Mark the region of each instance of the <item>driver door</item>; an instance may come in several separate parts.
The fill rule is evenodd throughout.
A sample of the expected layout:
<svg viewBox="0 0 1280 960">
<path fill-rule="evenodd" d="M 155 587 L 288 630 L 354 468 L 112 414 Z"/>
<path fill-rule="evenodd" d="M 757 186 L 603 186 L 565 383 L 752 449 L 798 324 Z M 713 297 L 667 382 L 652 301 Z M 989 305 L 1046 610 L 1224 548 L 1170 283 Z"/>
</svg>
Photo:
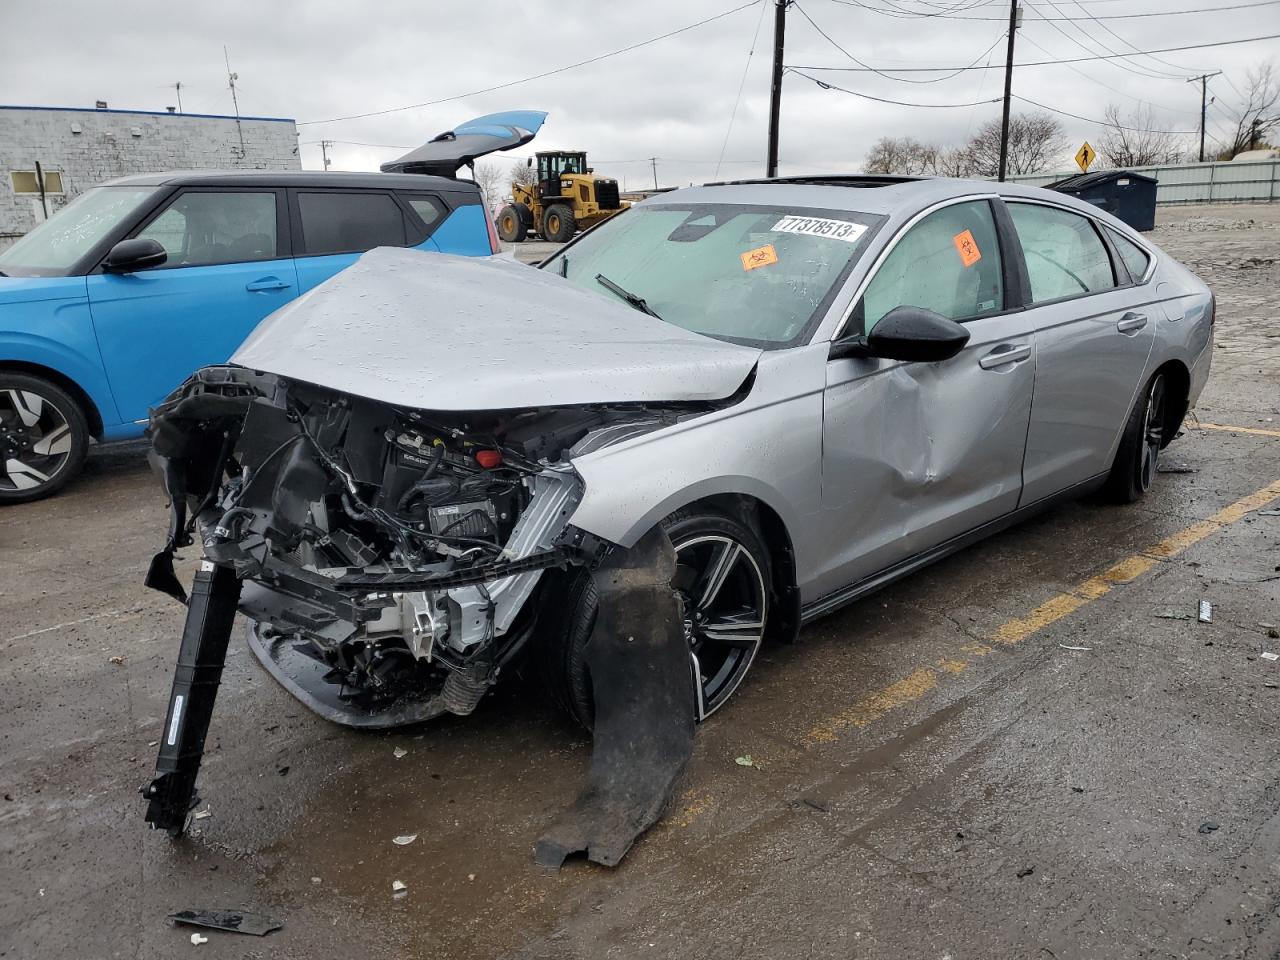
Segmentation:
<svg viewBox="0 0 1280 960">
<path fill-rule="evenodd" d="M 828 361 L 824 403 L 822 478 L 822 513 L 830 551 L 811 590 L 815 597 L 835 592 L 1016 509 L 1022 487 L 1021 470 L 1035 374 L 1035 340 L 1027 313 L 1008 303 L 1011 254 L 1002 248 L 991 200 L 976 198 L 941 206 L 904 229 L 868 279 L 844 333 L 870 332 L 884 315 L 901 304 L 923 307 L 964 324 L 972 335 L 966 347 L 951 359 L 937 363 L 905 362 L 873 358 L 841 358 Z"/>
</svg>

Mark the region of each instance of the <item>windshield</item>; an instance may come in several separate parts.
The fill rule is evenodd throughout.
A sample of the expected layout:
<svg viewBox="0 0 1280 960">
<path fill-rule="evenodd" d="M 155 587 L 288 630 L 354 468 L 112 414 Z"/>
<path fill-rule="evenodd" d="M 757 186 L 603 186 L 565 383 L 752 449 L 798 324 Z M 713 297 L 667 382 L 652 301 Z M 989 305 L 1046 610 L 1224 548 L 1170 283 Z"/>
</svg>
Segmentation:
<svg viewBox="0 0 1280 960">
<path fill-rule="evenodd" d="M 624 299 L 618 289 L 631 296 L 630 303 L 682 328 L 720 339 L 763 347 L 792 345 L 809 332 L 826 309 L 880 217 L 846 211 L 731 204 L 666 204 L 639 206 L 610 219 L 546 262 L 544 268 L 604 297 Z"/>
<path fill-rule="evenodd" d="M 7 249 L 0 250 L 0 272 L 10 275 L 57 275 L 65 273 L 156 192 L 157 187 L 100 187 L 89 190 L 32 230 Z"/>
</svg>

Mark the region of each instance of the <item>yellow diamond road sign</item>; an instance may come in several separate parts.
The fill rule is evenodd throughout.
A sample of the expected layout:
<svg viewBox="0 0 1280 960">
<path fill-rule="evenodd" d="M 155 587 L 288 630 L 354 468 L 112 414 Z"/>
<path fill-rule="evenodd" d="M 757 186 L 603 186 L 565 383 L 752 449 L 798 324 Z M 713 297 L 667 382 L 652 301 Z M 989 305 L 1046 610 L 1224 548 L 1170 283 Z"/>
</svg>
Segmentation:
<svg viewBox="0 0 1280 960">
<path fill-rule="evenodd" d="M 1082 171 L 1087 173 L 1090 166 L 1096 158 L 1096 153 L 1089 143 L 1085 141 L 1075 156 L 1075 160 Z"/>
</svg>

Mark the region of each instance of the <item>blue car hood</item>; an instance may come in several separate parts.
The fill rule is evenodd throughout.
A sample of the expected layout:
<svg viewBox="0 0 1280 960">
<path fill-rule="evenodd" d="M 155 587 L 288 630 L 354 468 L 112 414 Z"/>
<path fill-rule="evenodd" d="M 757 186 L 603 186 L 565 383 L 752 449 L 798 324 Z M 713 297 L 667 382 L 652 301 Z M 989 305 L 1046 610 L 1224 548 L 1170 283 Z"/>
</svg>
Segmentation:
<svg viewBox="0 0 1280 960">
<path fill-rule="evenodd" d="M 86 278 L 82 276 L 64 277 L 18 277 L 0 276 L 0 306 L 49 301 L 86 299 L 87 295 Z"/>
<path fill-rule="evenodd" d="M 232 358 L 232 363 L 399 406 L 436 411 L 466 411 L 602 403 L 713 400 L 731 396 L 753 370 L 761 350 L 708 338 L 646 315 L 605 294 L 589 292 L 556 275 L 501 258 L 477 258 L 380 247 L 363 255 L 355 264 L 263 320 Z"/>
</svg>

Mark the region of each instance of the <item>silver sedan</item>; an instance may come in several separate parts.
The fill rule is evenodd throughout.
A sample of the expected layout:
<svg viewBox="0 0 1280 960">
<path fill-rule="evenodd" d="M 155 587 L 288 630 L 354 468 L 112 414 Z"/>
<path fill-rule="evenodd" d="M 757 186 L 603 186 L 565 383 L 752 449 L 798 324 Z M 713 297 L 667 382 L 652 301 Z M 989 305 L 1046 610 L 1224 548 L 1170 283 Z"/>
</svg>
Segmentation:
<svg viewBox="0 0 1280 960">
<path fill-rule="evenodd" d="M 742 682 L 765 638 L 787 638 L 808 622 L 1057 501 L 1098 490 L 1123 502 L 1138 500 L 1154 482 L 1158 459 L 1208 379 L 1215 301 L 1202 281 L 1108 213 L 1060 194 L 1007 184 L 936 179 L 818 177 L 701 186 L 656 196 L 579 237 L 535 271 L 509 262 L 380 249 L 264 322 L 227 366 L 203 370 L 156 414 L 157 450 L 200 527 L 206 558 L 244 580 L 239 607 L 254 621 L 250 644 L 274 676 L 314 710 L 344 724 L 386 726 L 472 710 L 510 662 L 532 655 L 567 708 L 587 723 L 593 710 L 587 652 L 597 600 L 589 569 L 660 527 L 670 540 L 695 693 L 689 708 L 699 720 L 723 706 Z"/>
</svg>

